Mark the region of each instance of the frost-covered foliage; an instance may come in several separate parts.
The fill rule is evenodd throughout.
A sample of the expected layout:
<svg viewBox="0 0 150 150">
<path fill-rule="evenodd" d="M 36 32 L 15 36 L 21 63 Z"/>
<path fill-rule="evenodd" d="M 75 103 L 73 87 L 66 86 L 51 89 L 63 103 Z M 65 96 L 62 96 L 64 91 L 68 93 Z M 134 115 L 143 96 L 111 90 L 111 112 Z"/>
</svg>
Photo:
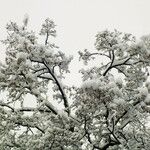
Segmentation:
<svg viewBox="0 0 150 150">
<path fill-rule="evenodd" d="M 150 131 L 149 126 L 150 100 L 150 83 L 148 80 L 148 69 L 150 62 L 150 36 L 143 36 L 139 42 L 130 34 L 125 34 L 117 31 L 111 32 L 106 30 L 97 34 L 95 43 L 96 51 L 92 52 L 87 50 L 79 52 L 80 58 L 87 66 L 89 61 L 94 59 L 98 60 L 106 56 L 105 62 L 99 63 L 91 68 L 81 70 L 83 77 L 83 83 L 81 87 L 70 87 L 63 84 L 62 81 L 65 74 L 70 72 L 68 66 L 73 57 L 68 57 L 53 44 L 49 42 L 49 36 L 56 37 L 55 23 L 52 20 L 46 19 L 42 26 L 39 36 L 44 36 L 45 40 L 44 44 L 39 44 L 38 36 L 34 32 L 27 30 L 28 16 L 23 21 L 24 25 L 20 26 L 13 22 L 7 23 L 7 29 L 8 35 L 6 39 L 2 41 L 6 46 L 6 62 L 0 65 L 0 88 L 1 92 L 7 94 L 6 99 L 0 100 L 0 149 L 3 150 L 143 150 L 148 150 L 150 146 Z M 26 101 L 32 101 L 27 99 L 30 94 L 36 100 L 36 104 L 34 104 L 29 107 L 26 106 Z M 61 103 L 61 108 L 57 107 L 57 102 Z M 118 73 L 114 74 L 115 69 Z"/>
<path fill-rule="evenodd" d="M 148 77 L 149 75 L 148 71 L 150 63 L 150 40 L 149 36 L 144 36 L 137 42 L 135 38 L 130 34 L 125 34 L 117 31 L 111 32 L 106 30 L 97 34 L 95 46 L 97 51 L 95 52 L 91 52 L 87 50 L 83 52 L 79 51 L 80 58 L 88 65 L 89 60 L 96 59 L 97 56 L 106 57 L 106 61 L 99 65 L 92 67 L 91 69 L 85 70 L 82 69 L 81 72 L 83 75 L 83 83 L 82 87 L 77 89 L 74 98 L 74 107 L 76 107 L 76 113 L 77 117 L 81 120 L 84 127 L 87 139 L 86 147 L 92 147 L 88 149 L 98 149 L 103 150 L 107 149 L 116 150 L 140 150 L 138 149 L 148 150 L 150 145 L 149 124 L 150 100 L 150 85 Z M 114 70 L 118 70 L 118 74 L 114 74 Z"/>
</svg>

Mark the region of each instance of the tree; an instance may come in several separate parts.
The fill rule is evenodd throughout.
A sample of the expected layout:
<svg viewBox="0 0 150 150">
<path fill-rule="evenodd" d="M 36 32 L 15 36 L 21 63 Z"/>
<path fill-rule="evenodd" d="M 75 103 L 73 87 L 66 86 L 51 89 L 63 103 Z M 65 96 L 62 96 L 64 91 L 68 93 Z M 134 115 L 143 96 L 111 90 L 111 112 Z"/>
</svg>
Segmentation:
<svg viewBox="0 0 150 150">
<path fill-rule="evenodd" d="M 89 150 L 137 150 L 139 149 L 148 150 L 150 145 L 150 139 L 148 121 L 150 109 L 150 82 L 148 82 L 148 69 L 150 62 L 150 36 L 144 36 L 138 41 L 130 34 L 121 33 L 116 30 L 112 32 L 106 30 L 97 34 L 95 43 L 96 51 L 92 52 L 86 50 L 78 52 L 80 57 L 88 66 L 88 62 L 93 59 L 97 62 L 97 65 L 87 69 L 80 70 L 83 76 L 83 83 L 81 87 L 67 86 L 62 83 L 65 73 L 69 73 L 69 64 L 73 58 L 69 56 L 67 57 L 56 45 L 49 42 L 50 36 L 56 37 L 55 23 L 51 20 L 47 18 L 43 24 L 39 35 L 46 37 L 44 44 L 39 44 L 40 42 L 34 32 L 27 29 L 28 18 L 25 18 L 23 26 L 20 26 L 13 22 L 8 23 L 6 28 L 8 34 L 7 38 L 3 42 L 6 46 L 6 62 L 0 65 L 0 85 L 1 93 L 5 92 L 7 94 L 6 99 L 0 101 L 0 149 L 3 150 Z M 30 107 L 25 107 L 25 102 L 28 98 L 27 95 L 32 95 L 36 102 L 36 104 Z M 100 64 L 102 57 L 106 57 L 105 62 Z M 62 108 L 57 108 L 57 102 L 61 103 Z M 49 96 L 50 91 L 53 96 Z"/>
</svg>

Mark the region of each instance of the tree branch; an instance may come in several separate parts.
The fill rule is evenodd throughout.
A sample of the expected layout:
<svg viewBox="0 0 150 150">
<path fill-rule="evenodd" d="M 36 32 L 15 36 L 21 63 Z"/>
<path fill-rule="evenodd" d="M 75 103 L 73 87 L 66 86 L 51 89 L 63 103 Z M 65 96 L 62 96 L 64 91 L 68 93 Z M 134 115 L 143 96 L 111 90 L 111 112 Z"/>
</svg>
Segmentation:
<svg viewBox="0 0 150 150">
<path fill-rule="evenodd" d="M 110 65 L 103 74 L 103 76 L 106 76 L 107 72 L 114 67 L 112 66 L 114 62 L 115 58 L 114 50 L 112 50 L 112 57 L 111 55 L 112 59 Z"/>
<path fill-rule="evenodd" d="M 116 125 L 120 120 L 121 119 L 127 114 L 130 109 L 129 109 L 127 110 L 126 110 L 116 119 L 115 124 Z M 133 106 L 133 107 L 140 103 L 140 101 L 137 101 L 132 104 Z"/>
<path fill-rule="evenodd" d="M 53 78 L 56 84 L 57 85 L 60 92 L 62 96 L 63 102 L 64 100 L 64 105 L 68 114 L 70 114 L 69 105 L 65 94 L 59 82 L 55 76 L 52 72 L 51 70 L 45 61 L 43 61 L 44 66 L 45 65 L 48 70 L 48 71 Z"/>
<path fill-rule="evenodd" d="M 44 133 L 46 132 L 39 127 L 35 125 L 28 124 L 22 123 L 24 122 L 15 121 L 14 123 L 21 126 L 26 127 L 28 127 L 35 128 L 43 133 Z"/>
<path fill-rule="evenodd" d="M 89 55 L 85 54 L 85 56 L 89 57 L 94 55 L 98 55 L 105 56 L 108 58 L 110 58 L 110 56 L 102 53 L 90 53 Z"/>
<path fill-rule="evenodd" d="M 47 45 L 49 36 L 48 32 L 46 32 L 46 34 L 45 45 Z"/>
</svg>

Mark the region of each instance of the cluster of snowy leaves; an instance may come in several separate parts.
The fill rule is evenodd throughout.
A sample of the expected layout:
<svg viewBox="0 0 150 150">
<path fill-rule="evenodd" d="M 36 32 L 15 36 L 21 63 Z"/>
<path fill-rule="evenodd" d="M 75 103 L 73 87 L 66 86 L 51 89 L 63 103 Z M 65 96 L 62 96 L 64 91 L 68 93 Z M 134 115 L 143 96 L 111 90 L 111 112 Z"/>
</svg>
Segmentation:
<svg viewBox="0 0 150 150">
<path fill-rule="evenodd" d="M 96 34 L 95 53 L 87 50 L 79 51 L 79 57 L 87 65 L 90 60 L 97 61 L 104 57 L 106 61 L 99 63 L 95 66 L 80 70 L 83 78 L 83 83 L 81 87 L 71 87 L 64 85 L 62 81 L 66 73 L 69 73 L 69 64 L 72 60 L 72 56 L 67 56 L 54 44 L 50 43 L 49 36 L 56 37 L 55 23 L 48 18 L 42 25 L 39 36 L 44 36 L 45 40 L 44 44 L 39 44 L 38 36 L 32 31 L 28 31 L 27 26 L 29 17 L 25 17 L 22 27 L 13 22 L 8 23 L 6 28 L 8 33 L 7 39 L 2 41 L 6 47 L 6 60 L 4 64 L 0 64 L 0 88 L 1 92 L 7 94 L 6 99 L 0 101 L 0 150 L 36 150 L 40 149 L 45 150 L 121 150 L 148 150 L 150 145 L 149 125 L 150 101 L 150 83 L 148 77 L 148 71 L 150 63 L 150 36 L 144 36 L 138 41 L 130 34 L 122 33 L 116 30 L 112 32 L 107 30 Z M 27 95 L 32 95 L 36 102 L 34 105 L 26 106 Z M 57 107 L 58 100 L 62 103 L 61 108 Z M 113 73 L 117 71 L 117 75 Z"/>
<path fill-rule="evenodd" d="M 27 28 L 28 18 L 25 18 L 23 26 L 20 26 L 13 22 L 8 23 L 6 28 L 8 33 L 7 39 L 2 41 L 6 46 L 6 60 L 5 64 L 1 64 L 0 69 L 0 86 L 1 92 L 6 92 L 6 99 L 0 102 L 1 110 L 1 131 L 1 145 L 0 149 L 27 149 L 31 150 L 36 149 L 59 149 L 66 145 L 70 145 L 72 141 L 76 140 L 76 136 L 69 133 L 71 121 L 67 118 L 70 113 L 69 106 L 67 97 L 64 90 L 66 87 L 62 85 L 61 81 L 65 73 L 69 72 L 68 66 L 72 59 L 72 56 L 67 56 L 61 51 L 53 44 L 49 43 L 49 36 L 55 37 L 56 35 L 55 25 L 53 21 L 48 18 L 43 24 L 41 29 L 40 34 L 46 36 L 45 44 L 38 44 L 38 38 L 33 31 L 28 31 Z M 35 100 L 36 98 L 36 104 L 30 105 L 30 107 L 25 107 L 26 99 L 26 95 L 32 95 Z M 57 98 L 61 99 L 62 104 L 64 107 L 62 111 L 59 111 L 59 108 L 54 107 L 53 103 Z M 52 84 L 55 94 L 55 99 L 51 100 L 52 96 L 49 98 L 50 93 L 49 84 Z M 26 112 L 30 112 L 29 117 Z M 64 133 L 67 136 L 63 136 Z M 65 125 L 68 124 L 67 128 Z M 32 100 L 27 100 L 31 101 L 32 104 Z"/>
<path fill-rule="evenodd" d="M 95 46 L 97 51 L 93 52 L 88 51 L 87 49 L 82 52 L 79 51 L 80 58 L 85 62 L 86 66 L 90 60 L 98 58 L 97 62 L 102 56 L 106 58 L 106 61 L 102 64 L 98 63 L 99 65 L 86 69 L 88 70 L 83 69 L 80 71 L 83 76 L 83 83 L 82 87 L 76 90 L 74 106 L 77 110 L 76 113 L 77 117 L 83 120 L 87 133 L 89 145 L 96 149 L 135 149 L 133 150 L 142 149 L 148 149 L 149 145 L 149 128 L 148 124 L 149 124 L 150 101 L 149 78 L 148 80 L 149 73 L 148 71 L 150 63 L 150 54 L 149 56 L 150 47 L 149 42 L 150 44 L 149 36 L 144 36 L 138 41 L 130 34 L 126 34 L 119 32 L 116 29 L 113 33 L 107 30 L 97 34 Z M 119 73 L 115 74 L 114 73 L 116 69 Z"/>
</svg>

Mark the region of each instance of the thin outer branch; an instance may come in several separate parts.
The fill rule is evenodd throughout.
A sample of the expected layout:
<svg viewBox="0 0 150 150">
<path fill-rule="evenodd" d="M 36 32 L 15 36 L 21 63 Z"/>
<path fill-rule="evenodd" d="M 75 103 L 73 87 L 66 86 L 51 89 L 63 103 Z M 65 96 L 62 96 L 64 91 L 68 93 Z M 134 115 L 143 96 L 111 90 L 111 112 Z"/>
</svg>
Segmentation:
<svg viewBox="0 0 150 150">
<path fill-rule="evenodd" d="M 45 45 L 47 45 L 49 36 L 48 32 L 47 31 L 46 36 Z"/>
<path fill-rule="evenodd" d="M 138 62 L 128 63 L 128 61 L 132 58 L 130 57 L 135 56 L 133 55 L 128 58 L 123 62 L 119 64 L 113 65 L 114 59 L 115 58 L 114 51 L 112 51 L 112 60 L 110 65 L 103 74 L 104 77 L 110 69 L 115 68 L 122 72 L 126 77 L 126 75 L 123 71 L 119 70 L 120 69 L 116 67 L 123 65 L 130 65 L 137 64 L 142 62 L 143 63 L 148 63 L 142 60 L 136 61 Z"/>
<path fill-rule="evenodd" d="M 50 80 L 54 81 L 50 78 L 45 76 L 40 75 L 36 76 L 42 79 Z"/>
<path fill-rule="evenodd" d="M 0 103 L 0 106 L 6 107 L 10 109 L 11 109 L 12 112 L 32 112 L 37 111 L 42 112 L 46 112 L 50 113 L 51 111 L 47 109 L 40 108 L 26 107 L 16 109 L 5 103 Z"/>
<path fill-rule="evenodd" d="M 5 103 L 0 102 L 0 106 L 3 106 L 8 108 L 12 110 L 13 113 L 15 110 L 14 108 Z"/>
<path fill-rule="evenodd" d="M 98 55 L 105 56 L 109 58 L 111 58 L 107 55 L 102 53 L 92 53 L 88 55 L 85 54 L 85 56 L 89 57 L 93 55 Z"/>
<path fill-rule="evenodd" d="M 29 124 L 24 124 L 20 122 L 15 122 L 15 124 L 20 125 L 26 127 L 36 128 L 37 129 L 43 133 L 45 133 L 45 131 L 41 129 L 41 128 L 37 126 L 33 126 Z"/>
<path fill-rule="evenodd" d="M 115 126 L 120 120 L 121 119 L 127 114 L 130 109 L 127 110 L 125 110 L 122 114 L 122 116 L 121 114 L 115 122 Z M 137 101 L 133 103 L 133 107 L 140 103 L 140 101 Z"/>
<path fill-rule="evenodd" d="M 123 73 L 125 77 L 128 77 L 125 72 L 124 72 L 120 69 L 118 67 L 114 67 L 120 72 Z"/>
<path fill-rule="evenodd" d="M 55 109 L 53 105 L 49 102 L 45 103 L 45 104 L 56 116 L 58 113 L 56 109 Z M 35 97 L 39 98 L 36 92 L 35 94 L 32 89 L 29 87 L 28 88 L 30 92 L 31 90 L 31 93 L 35 95 Z M 21 73 L 22 76 L 26 79 L 26 78 L 25 74 Z M 43 98 L 41 96 L 41 101 L 43 101 Z M 28 82 L 27 83 L 28 85 Z"/>
</svg>

